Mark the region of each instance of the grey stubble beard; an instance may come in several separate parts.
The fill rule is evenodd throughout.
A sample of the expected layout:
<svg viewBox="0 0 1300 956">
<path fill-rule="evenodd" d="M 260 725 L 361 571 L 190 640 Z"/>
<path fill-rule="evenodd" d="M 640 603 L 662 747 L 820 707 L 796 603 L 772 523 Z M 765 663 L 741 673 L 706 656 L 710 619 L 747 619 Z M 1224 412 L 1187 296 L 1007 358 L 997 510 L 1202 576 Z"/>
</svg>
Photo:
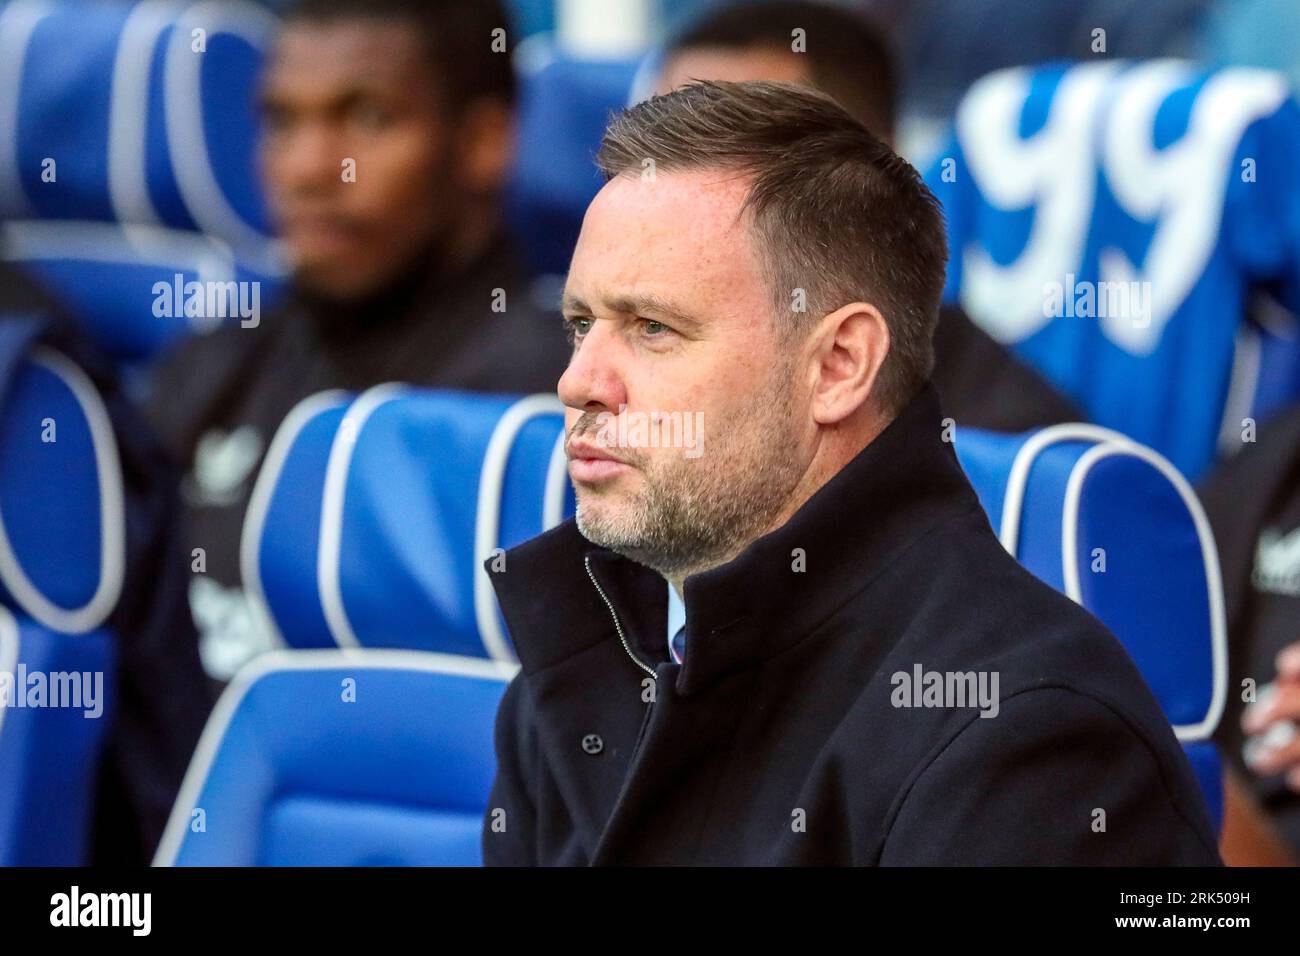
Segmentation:
<svg viewBox="0 0 1300 956">
<path fill-rule="evenodd" d="M 592 506 L 604 492 L 577 486 L 577 527 L 587 539 L 654 570 L 672 582 L 730 561 L 755 539 L 770 531 L 801 479 L 803 468 L 785 451 L 792 432 L 793 399 L 788 365 L 773 372 L 765 391 L 744 406 L 762 410 L 764 421 L 743 421 L 739 430 L 725 423 L 721 434 L 710 435 L 706 453 L 698 458 L 662 457 L 658 463 L 637 449 L 620 450 L 621 456 L 642 474 L 642 485 L 624 505 L 623 514 L 612 519 L 584 508 L 584 496 Z M 585 412 L 570 432 L 570 439 L 594 428 L 595 416 Z"/>
</svg>

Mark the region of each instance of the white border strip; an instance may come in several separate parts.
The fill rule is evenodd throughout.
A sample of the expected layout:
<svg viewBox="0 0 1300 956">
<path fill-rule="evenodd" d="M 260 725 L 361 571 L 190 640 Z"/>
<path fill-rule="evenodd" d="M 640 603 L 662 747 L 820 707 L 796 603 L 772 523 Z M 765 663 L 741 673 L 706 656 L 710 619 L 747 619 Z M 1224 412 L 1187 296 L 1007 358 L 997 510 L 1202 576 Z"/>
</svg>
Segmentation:
<svg viewBox="0 0 1300 956">
<path fill-rule="evenodd" d="M 322 412 L 345 405 L 349 394 L 342 390 L 328 390 L 311 395 L 298 402 L 286 416 L 277 430 L 267 451 L 250 496 L 241 533 L 240 548 L 241 577 L 250 610 L 274 641 L 282 645 L 287 644 L 269 608 L 260 572 L 260 546 L 270 504 L 288 456 L 299 435 L 308 422 Z"/>
<path fill-rule="evenodd" d="M 543 505 L 543 531 L 549 530 L 563 521 L 564 502 L 568 487 L 568 460 L 565 451 L 567 434 L 567 430 L 562 423 L 548 466 Z"/>
<path fill-rule="evenodd" d="M 420 651 L 388 649 L 319 649 L 313 650 L 273 651 L 261 655 L 240 669 L 218 701 L 204 729 L 188 768 L 152 864 L 159 867 L 174 866 L 187 832 L 191 813 L 201 796 L 230 724 L 248 692 L 258 681 L 270 674 L 288 671 L 312 671 L 338 668 L 355 669 L 386 669 L 430 672 L 475 679 L 508 682 L 518 670 L 517 666 L 477 658 Z"/>
<path fill-rule="evenodd" d="M 164 54 L 164 99 L 167 141 L 177 185 L 189 213 L 201 231 L 216 234 L 230 241 L 241 257 L 257 264 L 257 271 L 267 275 L 281 275 L 285 267 L 275 254 L 270 238 L 245 221 L 227 200 L 212 169 L 203 121 L 202 72 L 204 58 L 191 52 L 192 30 L 203 29 L 210 44 L 214 36 L 224 33 L 242 38 L 259 51 L 267 49 L 278 27 L 280 19 L 264 7 L 241 0 L 204 0 L 186 9 L 176 22 Z"/>
<path fill-rule="evenodd" d="M 112 613 L 120 597 L 125 570 L 126 551 L 122 469 L 111 420 L 103 403 L 92 382 L 81 369 L 60 353 L 40 345 L 32 347 L 28 357 L 30 361 L 47 369 L 66 385 L 83 411 L 92 438 L 100 499 L 100 572 L 98 585 L 90 600 L 80 608 L 70 609 L 58 606 L 41 593 L 26 574 L 16 556 L 0 514 L 0 581 L 27 614 L 51 630 L 69 634 L 83 634 L 99 626 Z"/>
<path fill-rule="evenodd" d="M 1257 393 L 1262 356 L 1262 332 L 1246 323 L 1237 329 L 1230 379 L 1215 449 L 1221 455 L 1231 455 L 1244 447 L 1241 438 L 1242 419 L 1249 416 Z"/>
<path fill-rule="evenodd" d="M 1208 591 L 1212 661 L 1212 698 L 1204 718 L 1195 724 L 1174 726 L 1175 735 L 1182 741 L 1207 740 L 1217 728 L 1225 706 L 1228 686 L 1226 621 L 1220 565 L 1212 532 L 1200 502 L 1182 474 L 1165 458 L 1146 446 L 1128 441 L 1101 443 L 1087 450 L 1076 462 L 1066 486 L 1062 516 L 1062 549 L 1063 573 L 1067 595 L 1082 606 L 1082 590 L 1077 550 L 1079 513 L 1084 485 L 1089 473 L 1097 463 L 1109 457 L 1130 456 L 1149 464 L 1162 474 L 1177 491 L 1193 520 L 1201 550 L 1206 586 Z"/>
<path fill-rule="evenodd" d="M 31 39 L 39 23 L 53 12 L 53 5 L 43 0 L 13 0 L 0 7 L 0 214 L 9 218 L 31 214 L 31 202 L 22 186 L 18 148 L 18 123 L 20 115 L 22 80 Z"/>
<path fill-rule="evenodd" d="M 498 544 L 500 517 L 505 476 L 509 456 L 518 433 L 529 420 L 549 414 L 563 414 L 564 406 L 554 394 L 536 394 L 519 399 L 499 419 L 489 441 L 484 457 L 479 482 L 474 541 L 474 603 L 480 637 L 489 656 L 494 660 L 513 663 L 515 659 L 499 621 L 496 600 L 490 577 L 484 564 Z M 548 491 L 555 458 L 553 451 L 548 474 Z"/>
<path fill-rule="evenodd" d="M 380 406 L 406 393 L 410 387 L 402 383 L 384 383 L 365 390 L 356 398 L 345 414 L 331 445 L 325 477 L 321 508 L 317 565 L 317 584 L 324 615 L 336 644 L 341 647 L 359 647 L 360 643 L 347 615 L 343 600 L 340 576 L 342 523 L 347 483 L 354 452 L 360 433 L 371 416 Z"/>
<path fill-rule="evenodd" d="M 17 667 L 19 655 L 20 632 L 16 619 L 6 607 L 0 604 L 0 674 L 8 674 L 10 678 L 10 694 L 16 693 Z M 7 708 L 5 699 L 0 699 L 0 731 L 2 731 Z"/>
<path fill-rule="evenodd" d="M 158 224 L 160 219 L 148 189 L 146 167 L 146 149 L 150 74 L 156 44 L 163 30 L 175 17 L 179 10 L 176 0 L 144 0 L 131 10 L 122 28 L 118 41 L 111 80 L 108 135 L 108 190 L 114 214 L 119 221 Z"/>
<path fill-rule="evenodd" d="M 130 263 L 195 271 L 204 281 L 223 281 L 235 278 L 236 270 L 232 252 L 227 244 L 212 236 L 160 226 L 135 225 L 79 220 L 16 220 L 0 224 L 0 251 L 7 260 L 89 261 L 116 265 Z"/>
<path fill-rule="evenodd" d="M 1038 456 L 1047 448 L 1055 444 L 1070 441 L 1110 442 L 1136 444 L 1133 440 L 1114 430 L 1086 423 L 1065 423 L 1044 428 L 1034 433 L 1018 450 L 1008 473 L 999 532 L 999 538 L 1005 548 L 1013 557 L 1017 557 L 1022 510 L 1030 472 Z"/>
</svg>

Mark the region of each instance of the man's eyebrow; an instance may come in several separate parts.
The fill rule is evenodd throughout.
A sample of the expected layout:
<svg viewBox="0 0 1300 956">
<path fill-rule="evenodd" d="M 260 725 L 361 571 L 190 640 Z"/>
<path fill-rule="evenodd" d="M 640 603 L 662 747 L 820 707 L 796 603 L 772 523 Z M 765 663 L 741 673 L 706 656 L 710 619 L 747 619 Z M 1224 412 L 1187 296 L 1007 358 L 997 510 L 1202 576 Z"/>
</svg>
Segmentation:
<svg viewBox="0 0 1300 956">
<path fill-rule="evenodd" d="M 591 315 L 591 310 L 585 301 L 567 292 L 562 295 L 561 306 L 561 310 L 566 313 L 577 313 Z"/>
<path fill-rule="evenodd" d="M 697 328 L 702 324 L 699 319 L 667 300 L 652 294 L 639 294 L 606 298 L 603 303 L 608 310 L 620 313 L 666 319 L 668 323 L 678 327 Z"/>
<path fill-rule="evenodd" d="M 310 104 L 314 108 L 337 112 L 365 103 L 382 98 L 382 92 L 379 87 L 365 79 L 358 79 L 339 89 L 330 91 L 328 95 Z M 255 105 L 257 109 L 264 112 L 274 108 L 291 107 L 295 104 L 293 96 L 281 88 L 269 83 L 258 90 L 255 96 Z"/>
<path fill-rule="evenodd" d="M 636 294 L 603 298 L 602 304 L 607 311 L 628 315 L 636 315 L 660 319 L 680 329 L 698 329 L 702 324 L 701 320 L 663 298 L 652 294 Z M 567 314 L 594 315 L 593 310 L 587 302 L 575 295 L 565 292 L 562 297 L 561 310 Z"/>
</svg>

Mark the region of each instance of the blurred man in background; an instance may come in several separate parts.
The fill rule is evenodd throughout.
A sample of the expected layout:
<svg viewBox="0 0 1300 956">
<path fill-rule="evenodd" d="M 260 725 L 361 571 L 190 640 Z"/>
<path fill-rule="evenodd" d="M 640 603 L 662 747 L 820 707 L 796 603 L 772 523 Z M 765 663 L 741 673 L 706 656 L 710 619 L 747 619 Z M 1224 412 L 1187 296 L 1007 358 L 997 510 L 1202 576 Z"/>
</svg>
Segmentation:
<svg viewBox="0 0 1300 956">
<path fill-rule="evenodd" d="M 833 97 L 860 123 L 891 146 L 895 145 L 897 79 L 891 51 L 885 39 L 865 20 L 849 11 L 806 0 L 768 0 L 723 6 L 688 24 L 666 45 L 656 90 L 663 93 L 696 79 L 736 81 L 769 80 L 809 85 Z M 1062 422 L 1086 420 L 1084 414 L 1036 372 L 988 336 L 956 306 L 944 306 L 935 335 L 936 366 L 933 377 L 946 411 L 961 426 L 1015 432 Z"/>
<path fill-rule="evenodd" d="M 289 8 L 259 96 L 264 128 L 259 161 L 269 206 L 293 268 L 293 297 L 287 308 L 250 329 L 235 324 L 183 345 L 162 367 L 153 388 L 152 419 L 184 471 L 190 548 L 204 548 L 207 574 L 192 577 L 190 598 L 208 674 L 222 680 L 269 643 L 248 609 L 239 578 L 238 542 L 249 493 L 270 439 L 292 406 L 308 395 L 333 387 L 355 391 L 388 381 L 497 392 L 553 392 L 568 352 L 559 323 L 530 308 L 523 274 L 499 226 L 499 198 L 511 159 L 515 84 L 507 42 L 507 16 L 498 0 L 304 0 Z"/>
</svg>

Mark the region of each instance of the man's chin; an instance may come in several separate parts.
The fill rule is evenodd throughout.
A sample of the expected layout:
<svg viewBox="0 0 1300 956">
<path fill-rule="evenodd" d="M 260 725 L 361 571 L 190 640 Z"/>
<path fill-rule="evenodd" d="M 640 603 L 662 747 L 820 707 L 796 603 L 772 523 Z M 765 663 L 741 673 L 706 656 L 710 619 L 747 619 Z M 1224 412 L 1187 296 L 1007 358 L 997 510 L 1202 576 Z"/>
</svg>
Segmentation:
<svg viewBox="0 0 1300 956">
<path fill-rule="evenodd" d="M 578 530 L 590 541 L 594 544 L 617 551 L 631 543 L 633 537 L 628 531 L 634 523 L 627 515 L 618 513 L 619 509 L 597 506 L 593 507 L 589 499 L 585 502 L 580 499 L 576 516 Z"/>
<path fill-rule="evenodd" d="M 354 276 L 343 270 L 331 271 L 314 268 L 295 271 L 293 278 L 294 288 L 302 299 L 325 306 L 343 308 L 362 303 L 374 294 L 381 286 L 368 276 L 362 277 Z"/>
<path fill-rule="evenodd" d="M 649 568 L 666 577 L 676 574 L 683 563 L 675 556 L 671 556 L 660 548 L 651 546 L 644 536 L 629 534 L 626 525 L 620 527 L 597 521 L 585 521 L 580 513 L 576 524 L 580 532 L 591 544 L 606 549 L 634 562 Z"/>
</svg>

